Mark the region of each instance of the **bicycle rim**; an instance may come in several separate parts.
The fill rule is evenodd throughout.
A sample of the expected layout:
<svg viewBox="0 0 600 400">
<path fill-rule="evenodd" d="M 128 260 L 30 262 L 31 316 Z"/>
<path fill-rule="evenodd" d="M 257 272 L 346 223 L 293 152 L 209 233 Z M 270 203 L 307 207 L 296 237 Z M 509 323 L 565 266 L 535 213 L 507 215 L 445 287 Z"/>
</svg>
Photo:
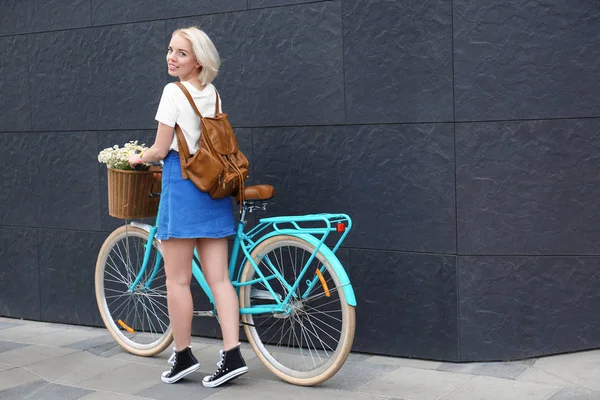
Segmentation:
<svg viewBox="0 0 600 400">
<path fill-rule="evenodd" d="M 355 308 L 347 304 L 338 276 L 322 253 L 318 252 L 303 276 L 298 276 L 316 248 L 309 243 L 293 236 L 281 235 L 269 239 L 258 245 L 251 255 L 277 297 L 284 300 L 296 281 L 301 280 L 285 312 L 279 314 L 241 315 L 247 337 L 260 360 L 274 373 L 288 383 L 308 386 L 320 383 L 330 378 L 341 368 L 349 353 L 354 338 L 355 322 Z M 240 303 L 243 308 L 277 303 L 264 282 L 260 280 L 255 284 L 240 287 Z M 248 260 L 242 273 L 241 282 L 248 282 L 260 278 Z M 270 272 L 269 265 L 273 266 L 281 278 Z M 309 290 L 309 283 L 316 280 L 316 284 Z"/>
<path fill-rule="evenodd" d="M 99 254 L 96 269 L 96 296 L 99 309 L 106 327 L 114 338 L 123 348 L 132 353 L 143 356 L 150 356 L 162 352 L 172 341 L 172 335 L 168 313 L 166 293 L 166 281 L 163 261 L 156 240 L 152 243 L 152 247 L 148 265 L 139 282 L 133 290 L 129 290 L 141 269 L 148 236 L 146 231 L 126 224 L 114 231 L 106 240 Z M 157 257 L 161 260 L 156 274 L 152 277 L 153 270 Z M 152 283 L 147 287 L 150 278 Z"/>
</svg>

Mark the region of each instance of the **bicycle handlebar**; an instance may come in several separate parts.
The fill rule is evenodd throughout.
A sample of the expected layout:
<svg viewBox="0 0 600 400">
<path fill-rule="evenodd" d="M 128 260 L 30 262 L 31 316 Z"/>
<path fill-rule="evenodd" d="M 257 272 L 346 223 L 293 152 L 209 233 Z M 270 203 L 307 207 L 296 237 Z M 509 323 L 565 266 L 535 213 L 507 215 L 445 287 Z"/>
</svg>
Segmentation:
<svg viewBox="0 0 600 400">
<path fill-rule="evenodd" d="M 146 162 L 142 164 L 135 164 L 133 169 L 138 171 L 143 169 L 144 167 L 144 165 L 157 166 L 163 167 L 164 165 L 164 161 L 162 160 L 155 162 Z"/>
</svg>

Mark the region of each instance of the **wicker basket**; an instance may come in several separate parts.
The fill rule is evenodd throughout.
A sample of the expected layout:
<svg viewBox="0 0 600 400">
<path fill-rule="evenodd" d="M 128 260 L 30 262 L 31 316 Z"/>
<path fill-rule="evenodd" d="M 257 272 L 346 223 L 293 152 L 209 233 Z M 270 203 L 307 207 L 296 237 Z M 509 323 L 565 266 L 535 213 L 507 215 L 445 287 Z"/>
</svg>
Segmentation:
<svg viewBox="0 0 600 400">
<path fill-rule="evenodd" d="M 152 217 L 157 215 L 160 196 L 154 195 L 161 191 L 161 184 L 160 175 L 156 177 L 157 171 L 127 171 L 108 168 L 108 191 L 109 213 L 110 216 L 123 219 L 135 219 Z"/>
</svg>

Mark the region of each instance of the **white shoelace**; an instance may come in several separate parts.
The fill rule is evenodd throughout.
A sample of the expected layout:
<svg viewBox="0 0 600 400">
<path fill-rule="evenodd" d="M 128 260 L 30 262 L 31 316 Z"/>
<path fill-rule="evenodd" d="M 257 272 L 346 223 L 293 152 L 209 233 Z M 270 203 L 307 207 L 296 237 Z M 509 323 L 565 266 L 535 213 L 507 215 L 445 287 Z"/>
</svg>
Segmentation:
<svg viewBox="0 0 600 400">
<path fill-rule="evenodd" d="M 225 353 L 224 350 L 220 350 L 220 360 L 217 364 L 218 369 L 217 370 L 212 376 L 213 379 L 218 375 L 222 368 L 224 364 Z"/>
<path fill-rule="evenodd" d="M 167 362 L 172 365 L 176 364 L 175 363 L 176 357 L 176 349 L 177 348 L 173 347 L 173 352 L 171 356 L 170 357 Z M 191 346 L 189 346 L 187 347 L 191 349 Z"/>
</svg>

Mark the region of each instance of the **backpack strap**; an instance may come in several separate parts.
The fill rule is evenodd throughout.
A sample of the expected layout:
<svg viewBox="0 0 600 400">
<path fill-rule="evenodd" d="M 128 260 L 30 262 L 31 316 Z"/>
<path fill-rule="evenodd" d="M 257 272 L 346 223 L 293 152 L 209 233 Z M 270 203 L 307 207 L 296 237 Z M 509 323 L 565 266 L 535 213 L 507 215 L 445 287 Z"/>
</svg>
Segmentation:
<svg viewBox="0 0 600 400">
<path fill-rule="evenodd" d="M 180 162 L 182 166 L 181 170 L 183 180 L 188 178 L 183 166 L 190 158 L 190 153 L 188 145 L 180 126 L 176 123 L 175 128 L 179 150 Z M 197 108 L 190 93 L 181 82 L 174 82 L 182 91 L 195 112 L 201 120 L 203 117 Z"/>
<path fill-rule="evenodd" d="M 215 112 L 215 116 L 219 114 L 219 95 L 217 90 L 215 86 L 216 101 Z"/>
<path fill-rule="evenodd" d="M 179 125 L 176 123 L 175 128 L 179 151 L 180 162 L 182 166 L 181 170 L 183 179 L 187 179 L 187 175 L 183 167 L 187 161 L 190 157 L 189 149 L 183 133 Z"/>
</svg>

